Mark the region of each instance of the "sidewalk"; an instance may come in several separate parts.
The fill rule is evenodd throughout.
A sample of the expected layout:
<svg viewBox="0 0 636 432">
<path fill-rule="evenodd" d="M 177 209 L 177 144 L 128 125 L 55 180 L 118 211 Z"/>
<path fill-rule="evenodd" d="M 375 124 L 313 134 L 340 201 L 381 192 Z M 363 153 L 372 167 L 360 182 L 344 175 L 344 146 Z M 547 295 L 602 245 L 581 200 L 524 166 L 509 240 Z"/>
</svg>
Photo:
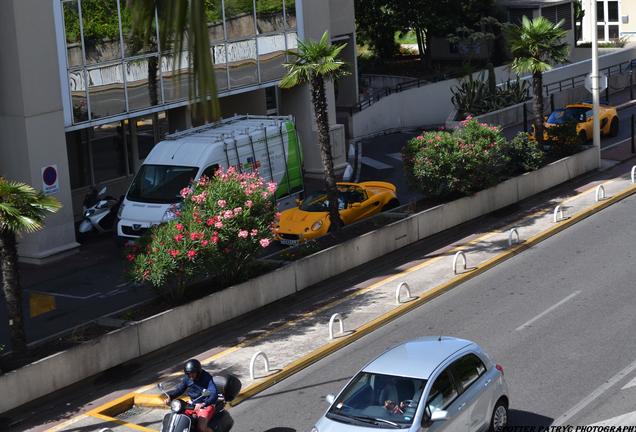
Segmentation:
<svg viewBox="0 0 636 432">
<path fill-rule="evenodd" d="M 199 349 L 181 350 L 183 359 L 192 356 L 198 357 L 210 372 L 236 374 L 244 384 L 238 402 L 255 394 L 399 316 L 507 259 L 636 190 L 629 177 L 631 164 L 621 164 L 610 169 L 564 185 L 520 203 L 513 210 L 505 209 L 446 233 L 442 237 L 420 242 L 307 291 L 278 310 L 277 314 L 242 320 L 243 331 L 236 333 L 238 340 L 228 337 L 221 341 L 206 342 L 205 335 L 197 335 Z M 100 427 L 111 427 L 115 431 L 144 430 L 159 430 L 164 409 L 152 408 L 161 405 L 154 382 L 161 381 L 170 389 L 182 375 L 174 369 L 138 381 L 141 387 L 125 394 L 120 393 L 102 398 L 99 403 L 110 401 L 98 408 L 84 408 L 84 414 L 48 430 L 63 431 L 91 430 Z M 328 323 L 338 313 L 344 324 L 344 333 L 340 334 L 337 319 L 333 327 L 334 339 L 330 341 Z M 457 275 L 452 268 L 455 254 L 460 251 L 466 256 L 466 269 L 461 258 L 457 259 Z M 255 362 L 255 379 L 250 378 L 250 363 L 258 352 L 265 354 Z M 402 283 L 407 283 L 411 296 L 403 289 L 398 303 L 396 289 Z M 558 204 L 564 214 L 557 213 L 558 222 L 554 222 L 555 208 Z M 595 199 L 602 188 L 606 198 Z M 264 355 L 268 359 L 269 371 L 264 368 Z M 44 430 L 43 425 L 29 430 Z"/>
</svg>

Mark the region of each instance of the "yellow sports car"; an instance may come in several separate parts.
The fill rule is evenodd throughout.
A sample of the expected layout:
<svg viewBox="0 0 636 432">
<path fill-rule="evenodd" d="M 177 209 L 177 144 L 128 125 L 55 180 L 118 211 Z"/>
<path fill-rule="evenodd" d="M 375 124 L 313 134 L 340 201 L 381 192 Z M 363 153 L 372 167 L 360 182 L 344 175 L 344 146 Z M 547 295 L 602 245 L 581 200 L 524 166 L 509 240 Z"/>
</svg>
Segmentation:
<svg viewBox="0 0 636 432">
<path fill-rule="evenodd" d="M 577 124 L 577 135 L 582 143 L 589 141 L 593 138 L 593 119 L 592 104 L 588 103 L 573 104 L 566 105 L 565 108 L 556 110 L 548 116 L 545 123 L 545 127 L 548 128 L 554 125 L 562 124 L 569 121 L 575 121 Z M 613 137 L 618 135 L 619 129 L 619 120 L 616 109 L 610 106 L 600 105 L 600 126 L 602 135 Z M 547 132 L 544 132 L 544 139 L 546 142 L 549 138 Z M 532 128 L 531 138 L 534 138 L 534 125 Z"/>
<path fill-rule="evenodd" d="M 285 245 L 295 245 L 325 235 L 329 230 L 330 222 L 328 210 L 329 203 L 325 191 L 309 194 L 297 207 L 286 210 L 281 213 L 279 225 L 276 231 L 276 240 Z M 396 187 L 391 183 L 376 181 L 357 183 L 347 183 L 341 182 L 337 183 L 339 211 L 343 222 L 347 225 L 378 213 L 398 206 L 399 202 L 396 195 Z"/>
</svg>

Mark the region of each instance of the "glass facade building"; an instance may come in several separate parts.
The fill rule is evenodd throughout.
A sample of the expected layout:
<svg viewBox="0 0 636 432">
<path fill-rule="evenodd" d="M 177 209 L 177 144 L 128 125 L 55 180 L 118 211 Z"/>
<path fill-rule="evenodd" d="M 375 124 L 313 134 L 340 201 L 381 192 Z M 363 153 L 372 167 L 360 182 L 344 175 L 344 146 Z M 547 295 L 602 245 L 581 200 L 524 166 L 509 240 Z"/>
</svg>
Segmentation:
<svg viewBox="0 0 636 432">
<path fill-rule="evenodd" d="M 65 99 L 65 123 L 71 187 L 78 192 L 88 186 L 131 176 L 150 150 L 168 131 L 168 110 L 189 104 L 190 56 L 188 52 L 174 53 L 160 46 L 158 17 L 155 11 L 153 34 L 145 41 L 132 34 L 131 12 L 127 0 L 59 0 L 61 27 L 58 45 L 64 42 L 60 59 L 67 82 L 62 85 Z M 295 0 L 205 0 L 211 54 L 219 96 L 251 91 L 261 87 L 271 87 L 284 75 L 285 50 L 297 48 Z"/>
<path fill-rule="evenodd" d="M 121 117 L 137 111 L 161 110 L 160 106 L 187 104 L 190 55 L 186 52 L 176 54 L 165 50 L 159 43 L 159 24 L 155 13 L 154 33 L 147 42 L 133 36 L 131 30 L 131 15 L 126 0 L 60 0 L 63 20 L 68 84 L 69 126 L 103 123 L 107 118 Z M 279 80 L 284 73 L 282 64 L 285 60 L 285 51 L 297 47 L 295 0 L 205 0 L 206 16 L 208 23 L 210 47 L 219 95 L 241 88 L 257 86 Z M 175 60 L 179 68 L 174 68 Z"/>
</svg>

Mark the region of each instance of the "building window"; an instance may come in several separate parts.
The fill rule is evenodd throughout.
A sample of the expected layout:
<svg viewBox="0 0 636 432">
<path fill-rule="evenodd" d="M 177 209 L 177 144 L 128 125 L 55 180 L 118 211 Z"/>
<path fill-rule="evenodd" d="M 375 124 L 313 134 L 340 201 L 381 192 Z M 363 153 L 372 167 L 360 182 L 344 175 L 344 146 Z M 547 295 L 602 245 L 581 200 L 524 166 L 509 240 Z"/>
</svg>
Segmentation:
<svg viewBox="0 0 636 432">
<path fill-rule="evenodd" d="M 523 16 L 525 16 L 529 19 L 532 19 L 534 10 L 527 8 L 520 9 L 509 9 L 509 22 L 515 25 L 521 25 Z"/>
<path fill-rule="evenodd" d="M 618 1 L 609 1 L 607 2 L 608 10 L 608 21 L 613 22 L 618 22 L 619 18 L 619 14 Z"/>
<path fill-rule="evenodd" d="M 81 130 L 70 132 L 66 134 L 67 148 L 67 153 L 69 169 L 71 188 L 76 189 L 91 185 L 93 183 L 92 175 L 90 149 L 90 145 L 88 137 L 88 129 Z"/>
<path fill-rule="evenodd" d="M 69 96 L 72 124 L 78 124 L 119 115 L 135 117 L 135 112 L 174 102 L 186 103 L 188 96 L 191 58 L 188 52 L 176 54 L 159 45 L 157 36 L 161 30 L 157 21 L 153 20 L 154 31 L 147 41 L 134 37 L 131 30 L 132 19 L 127 0 L 57 0 L 62 11 L 66 58 L 67 63 Z M 205 0 L 205 11 L 217 86 L 220 92 L 234 88 L 278 81 L 284 74 L 285 50 L 297 48 L 295 0 Z M 180 65 L 175 76 L 174 65 Z"/>
<path fill-rule="evenodd" d="M 556 6 L 556 22 L 563 20 L 563 24 L 562 28 L 565 30 L 572 30 L 572 6 L 569 2 L 568 4 L 564 4 Z"/>
</svg>

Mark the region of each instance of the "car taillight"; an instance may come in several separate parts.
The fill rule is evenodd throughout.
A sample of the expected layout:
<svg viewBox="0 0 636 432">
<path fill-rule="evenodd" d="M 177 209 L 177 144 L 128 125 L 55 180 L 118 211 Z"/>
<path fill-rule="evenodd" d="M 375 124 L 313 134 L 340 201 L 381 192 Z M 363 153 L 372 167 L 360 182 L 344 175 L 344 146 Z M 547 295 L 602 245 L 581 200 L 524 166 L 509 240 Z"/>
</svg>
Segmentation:
<svg viewBox="0 0 636 432">
<path fill-rule="evenodd" d="M 498 364 L 496 364 L 496 369 L 500 372 L 503 377 L 504 374 L 504 370 L 502 366 Z"/>
</svg>

